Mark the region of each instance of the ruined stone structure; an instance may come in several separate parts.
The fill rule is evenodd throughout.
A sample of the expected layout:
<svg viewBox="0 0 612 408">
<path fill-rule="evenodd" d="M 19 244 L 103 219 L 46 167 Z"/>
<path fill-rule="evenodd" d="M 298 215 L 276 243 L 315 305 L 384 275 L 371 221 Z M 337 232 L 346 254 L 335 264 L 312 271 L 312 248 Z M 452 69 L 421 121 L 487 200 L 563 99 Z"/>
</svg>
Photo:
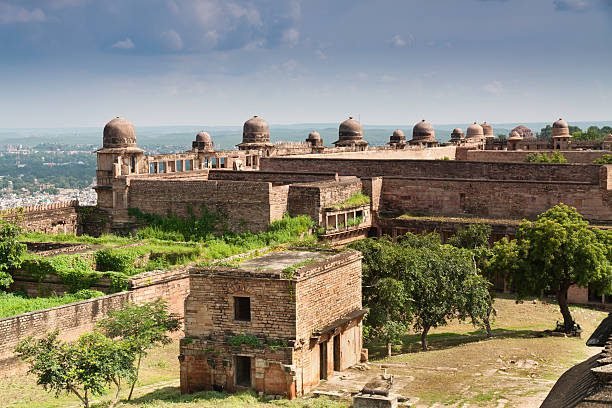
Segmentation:
<svg viewBox="0 0 612 408">
<path fill-rule="evenodd" d="M 185 337 L 180 342 L 181 391 L 185 393 L 211 389 L 231 391 L 250 388 L 260 392 L 292 398 L 304 394 L 335 371 L 342 371 L 360 361 L 362 352 L 361 321 L 366 311 L 361 306 L 361 255 L 353 250 L 342 253 L 290 250 L 270 253 L 257 258 L 243 261 L 235 268 L 218 266 L 195 268 L 190 271 L 190 292 L 185 302 Z"/>
</svg>

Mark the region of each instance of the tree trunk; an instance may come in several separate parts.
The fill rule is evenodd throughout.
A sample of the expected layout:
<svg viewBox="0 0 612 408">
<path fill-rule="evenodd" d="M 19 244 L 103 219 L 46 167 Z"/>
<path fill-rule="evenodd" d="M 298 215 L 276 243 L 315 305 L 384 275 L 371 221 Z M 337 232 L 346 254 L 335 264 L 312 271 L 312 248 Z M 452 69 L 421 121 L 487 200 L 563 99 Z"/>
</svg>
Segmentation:
<svg viewBox="0 0 612 408">
<path fill-rule="evenodd" d="M 430 328 L 429 326 L 425 326 L 422 331 L 421 336 L 421 342 L 423 352 L 428 350 L 427 337 L 428 332 Z"/>
<path fill-rule="evenodd" d="M 561 283 L 557 292 L 557 299 L 564 321 L 564 329 L 565 333 L 569 333 L 572 331 L 574 323 L 568 304 L 567 296 L 568 290 L 571 285 L 568 281 Z"/>
<path fill-rule="evenodd" d="M 490 317 L 493 310 L 493 309 L 492 305 L 489 305 L 486 316 L 483 319 L 487 335 L 488 339 L 489 338 L 493 337 L 490 323 Z"/>
<path fill-rule="evenodd" d="M 387 357 L 391 357 L 392 355 L 392 344 L 393 343 L 389 342 L 387 344 Z"/>
<path fill-rule="evenodd" d="M 129 394 L 127 400 L 130 401 L 132 397 L 133 391 L 138 378 L 140 366 L 141 364 L 142 353 L 140 353 L 138 357 L 136 375 L 133 382 L 132 382 Z"/>
</svg>

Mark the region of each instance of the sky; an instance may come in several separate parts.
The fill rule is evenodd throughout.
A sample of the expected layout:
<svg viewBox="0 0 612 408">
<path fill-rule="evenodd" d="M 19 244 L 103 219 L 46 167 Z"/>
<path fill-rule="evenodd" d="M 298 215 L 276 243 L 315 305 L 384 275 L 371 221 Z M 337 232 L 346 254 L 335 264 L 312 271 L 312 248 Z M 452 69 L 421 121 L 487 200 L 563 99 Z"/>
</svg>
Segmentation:
<svg viewBox="0 0 612 408">
<path fill-rule="evenodd" d="M 175 125 L 239 125 L 253 115 L 261 115 L 273 124 L 310 123 L 338 123 L 351 114 L 366 124 L 412 124 L 424 118 L 434 123 L 505 122 L 551 122 L 560 116 L 570 121 L 612 120 L 612 0 L 184 0 L 0 0 L 0 128 L 101 126 L 115 116 L 124 116 L 138 126 Z"/>
</svg>

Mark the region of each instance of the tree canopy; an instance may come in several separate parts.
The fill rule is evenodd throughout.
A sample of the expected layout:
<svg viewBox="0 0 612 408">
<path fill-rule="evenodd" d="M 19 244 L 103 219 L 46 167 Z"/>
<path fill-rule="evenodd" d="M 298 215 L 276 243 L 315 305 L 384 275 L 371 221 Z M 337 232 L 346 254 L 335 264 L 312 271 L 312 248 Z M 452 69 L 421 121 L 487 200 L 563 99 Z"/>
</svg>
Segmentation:
<svg viewBox="0 0 612 408">
<path fill-rule="evenodd" d="M 569 286 L 576 285 L 587 287 L 591 284 L 601 287 L 609 287 L 612 279 L 612 272 L 610 260 L 610 231 L 602 231 L 596 232 L 589 228 L 589 224 L 578 212 L 575 208 L 562 204 L 558 204 L 537 217 L 536 221 L 523 221 L 518 228 L 515 241 L 504 241 L 494 246 L 491 262 L 492 267 L 498 269 L 505 267 L 510 269 L 510 278 L 519 295 L 538 295 L 544 291 L 553 291 L 556 295 L 564 321 L 565 332 L 573 330 L 574 322 L 566 300 Z"/>
<path fill-rule="evenodd" d="M 13 281 L 12 277 L 9 273 L 9 271 L 19 267 L 21 264 L 22 258 L 26 251 L 26 245 L 20 242 L 18 238 L 21 231 L 19 227 L 13 224 L 0 220 L 0 289 L 8 287 Z"/>
<path fill-rule="evenodd" d="M 486 311 L 490 304 L 489 284 L 482 276 L 478 275 L 472 253 L 468 250 L 441 244 L 439 234 L 416 235 L 407 234 L 395 243 L 386 238 L 362 240 L 351 245 L 364 253 L 364 292 L 364 304 L 371 309 L 365 322 L 374 336 L 386 342 L 389 351 L 391 342 L 396 342 L 410 325 L 421 334 L 421 343 L 423 350 L 427 350 L 427 335 L 430 329 L 446 324 L 451 318 L 458 317 L 463 320 L 469 319 L 475 324 L 482 324 L 486 315 Z"/>
</svg>

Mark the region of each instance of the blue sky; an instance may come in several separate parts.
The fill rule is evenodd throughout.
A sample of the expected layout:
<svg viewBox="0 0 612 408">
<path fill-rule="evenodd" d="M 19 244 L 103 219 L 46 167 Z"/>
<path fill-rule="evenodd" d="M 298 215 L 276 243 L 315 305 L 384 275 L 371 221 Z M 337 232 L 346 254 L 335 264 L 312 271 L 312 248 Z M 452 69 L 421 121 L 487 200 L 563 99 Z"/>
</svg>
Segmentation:
<svg viewBox="0 0 612 408">
<path fill-rule="evenodd" d="M 554 121 L 559 115 L 571 121 L 612 119 L 612 0 L 371 0 L 252 0 L 0 0 L 0 127 L 100 126 L 113 117 L 121 114 L 140 126 L 185 124 L 236 125 L 256 113 L 275 123 L 339 122 L 350 114 L 369 124 L 410 124 L 424 118 L 437 123 Z"/>
</svg>

